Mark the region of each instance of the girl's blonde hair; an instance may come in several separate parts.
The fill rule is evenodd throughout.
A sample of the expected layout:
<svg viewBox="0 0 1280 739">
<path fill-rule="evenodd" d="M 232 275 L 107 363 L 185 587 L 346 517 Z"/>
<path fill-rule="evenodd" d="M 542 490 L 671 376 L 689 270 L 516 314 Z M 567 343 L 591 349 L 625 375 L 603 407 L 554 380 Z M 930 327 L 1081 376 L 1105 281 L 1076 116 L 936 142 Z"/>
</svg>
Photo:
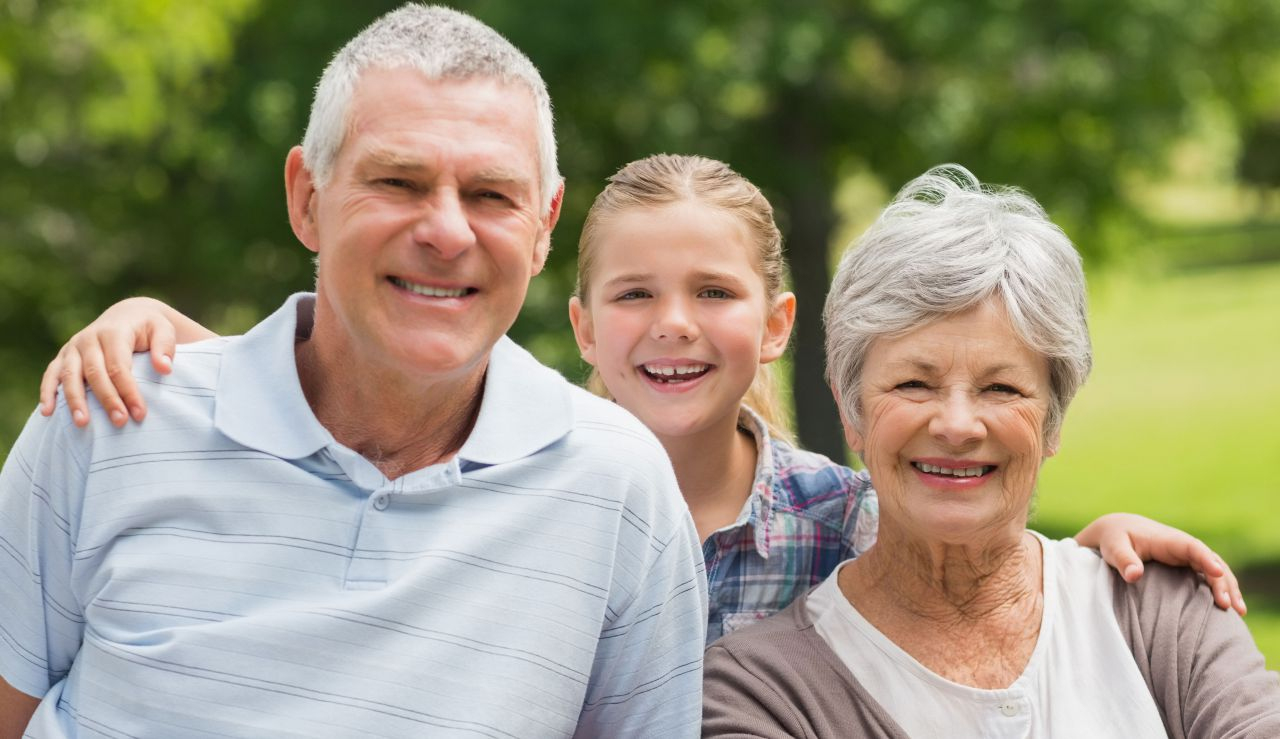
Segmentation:
<svg viewBox="0 0 1280 739">
<path fill-rule="evenodd" d="M 782 237 L 774 221 L 772 206 L 758 188 L 723 162 L 699 156 L 657 154 L 627 164 L 609 179 L 609 183 L 596 198 L 586 217 L 579 244 L 576 296 L 586 305 L 597 245 L 610 218 L 635 208 L 653 208 L 685 201 L 691 201 L 719 208 L 738 219 L 746 228 L 757 249 L 757 270 L 763 280 L 769 306 L 782 291 L 786 280 L 786 267 L 782 254 Z M 787 405 L 782 403 L 772 364 L 760 365 L 743 402 L 759 414 L 775 437 L 791 441 L 792 435 Z M 593 369 L 587 381 L 587 389 L 603 397 L 611 397 L 597 371 Z"/>
</svg>

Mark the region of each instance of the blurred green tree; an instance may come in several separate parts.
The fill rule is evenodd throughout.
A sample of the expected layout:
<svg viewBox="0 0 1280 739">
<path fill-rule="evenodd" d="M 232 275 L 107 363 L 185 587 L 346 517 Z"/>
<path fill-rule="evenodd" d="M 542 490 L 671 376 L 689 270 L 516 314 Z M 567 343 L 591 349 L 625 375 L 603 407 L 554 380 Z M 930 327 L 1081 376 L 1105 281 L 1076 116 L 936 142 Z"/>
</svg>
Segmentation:
<svg viewBox="0 0 1280 739">
<path fill-rule="evenodd" d="M 504 32 L 540 66 L 552 90 L 568 195 L 549 269 L 535 284 L 514 334 L 543 358 L 576 376 L 580 369 L 564 316 L 581 218 L 606 176 L 626 161 L 657 151 L 697 152 L 726 160 L 763 187 L 779 211 L 800 304 L 794 362 L 797 415 L 804 444 L 836 457 L 844 454 L 836 416 L 822 380 L 820 309 L 829 279 L 830 248 L 839 222 L 834 196 L 840 184 L 858 176 L 895 186 L 934 163 L 960 161 L 986 181 L 1018 183 L 1038 196 L 1092 258 L 1117 245 L 1108 232 L 1132 216 L 1119 186 L 1125 171 L 1154 168 L 1202 102 L 1213 99 L 1247 123 L 1249 90 L 1261 65 L 1274 63 L 1280 7 L 1243 1 L 1141 0 L 1136 2 L 995 0 L 943 4 L 918 0 L 708 0 L 702 3 L 564 0 L 535 4 L 474 0 L 454 3 Z M 197 4 L 168 0 L 0 1 L 0 327 L 7 338 L 1 349 L 0 443 L 7 446 L 31 406 L 38 372 L 62 340 L 113 300 L 137 292 L 160 296 L 220 331 L 241 330 L 311 278 L 307 252 L 295 244 L 284 216 L 281 179 L 284 152 L 301 137 L 313 84 L 331 53 L 360 26 L 399 2 L 317 3 L 294 0 L 212 0 Z"/>
</svg>

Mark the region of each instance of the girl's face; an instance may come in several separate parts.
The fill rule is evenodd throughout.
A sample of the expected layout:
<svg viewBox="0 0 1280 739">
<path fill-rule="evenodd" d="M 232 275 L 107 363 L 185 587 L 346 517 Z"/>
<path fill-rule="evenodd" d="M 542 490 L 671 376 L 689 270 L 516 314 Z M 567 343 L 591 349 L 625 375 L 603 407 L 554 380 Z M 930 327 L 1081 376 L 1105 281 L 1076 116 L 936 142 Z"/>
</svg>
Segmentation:
<svg viewBox="0 0 1280 739">
<path fill-rule="evenodd" d="M 643 421 L 661 440 L 683 437 L 723 426 L 731 430 L 736 425 L 738 409 L 761 364 L 776 360 L 785 348 L 794 317 L 795 296 L 788 292 L 769 300 L 757 264 L 757 251 L 744 224 L 727 212 L 692 200 L 664 206 L 623 211 L 602 224 L 585 304 L 576 297 L 570 300 L 570 316 L 582 357 L 595 367 L 616 401 Z"/>
</svg>

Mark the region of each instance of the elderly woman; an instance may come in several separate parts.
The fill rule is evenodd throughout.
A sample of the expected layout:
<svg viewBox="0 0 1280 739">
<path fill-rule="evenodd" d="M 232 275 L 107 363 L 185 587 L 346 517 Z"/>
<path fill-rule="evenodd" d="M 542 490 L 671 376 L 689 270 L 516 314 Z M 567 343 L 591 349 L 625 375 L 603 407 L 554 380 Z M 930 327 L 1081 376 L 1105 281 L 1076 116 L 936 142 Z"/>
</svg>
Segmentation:
<svg viewBox="0 0 1280 739">
<path fill-rule="evenodd" d="M 1154 567 L 1138 586 L 1128 586 L 1092 552 L 1069 540 L 1051 541 L 1025 528 L 1039 468 L 1057 449 L 1065 409 L 1089 372 L 1091 361 L 1083 274 L 1075 248 L 1032 199 L 1017 191 L 985 188 L 963 167 L 934 169 L 907 185 L 840 265 L 825 310 L 830 381 L 839 402 L 849 444 L 865 462 L 880 497 L 879 541 L 862 557 L 846 561 L 827 579 L 779 615 L 722 639 L 707 651 L 704 736 L 821 737 L 1176 737 L 1280 736 L 1280 688 L 1237 614 L 1214 609 L 1211 595 L 1192 572 Z"/>
</svg>

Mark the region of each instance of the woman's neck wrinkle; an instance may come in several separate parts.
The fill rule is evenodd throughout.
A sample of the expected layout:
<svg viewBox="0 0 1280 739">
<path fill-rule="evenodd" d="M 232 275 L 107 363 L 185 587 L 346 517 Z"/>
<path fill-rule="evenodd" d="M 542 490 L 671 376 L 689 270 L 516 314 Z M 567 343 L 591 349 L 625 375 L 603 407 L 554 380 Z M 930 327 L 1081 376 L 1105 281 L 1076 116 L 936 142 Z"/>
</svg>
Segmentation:
<svg viewBox="0 0 1280 739">
<path fill-rule="evenodd" d="M 976 553 L 969 549 L 927 547 L 903 542 L 891 547 L 893 556 L 875 555 L 889 550 L 877 545 L 864 558 L 857 598 L 873 597 L 917 618 L 945 623 L 985 621 L 1004 613 L 1022 613 L 1027 605 L 1037 602 L 1040 596 L 1039 561 L 1022 541 Z"/>
</svg>

